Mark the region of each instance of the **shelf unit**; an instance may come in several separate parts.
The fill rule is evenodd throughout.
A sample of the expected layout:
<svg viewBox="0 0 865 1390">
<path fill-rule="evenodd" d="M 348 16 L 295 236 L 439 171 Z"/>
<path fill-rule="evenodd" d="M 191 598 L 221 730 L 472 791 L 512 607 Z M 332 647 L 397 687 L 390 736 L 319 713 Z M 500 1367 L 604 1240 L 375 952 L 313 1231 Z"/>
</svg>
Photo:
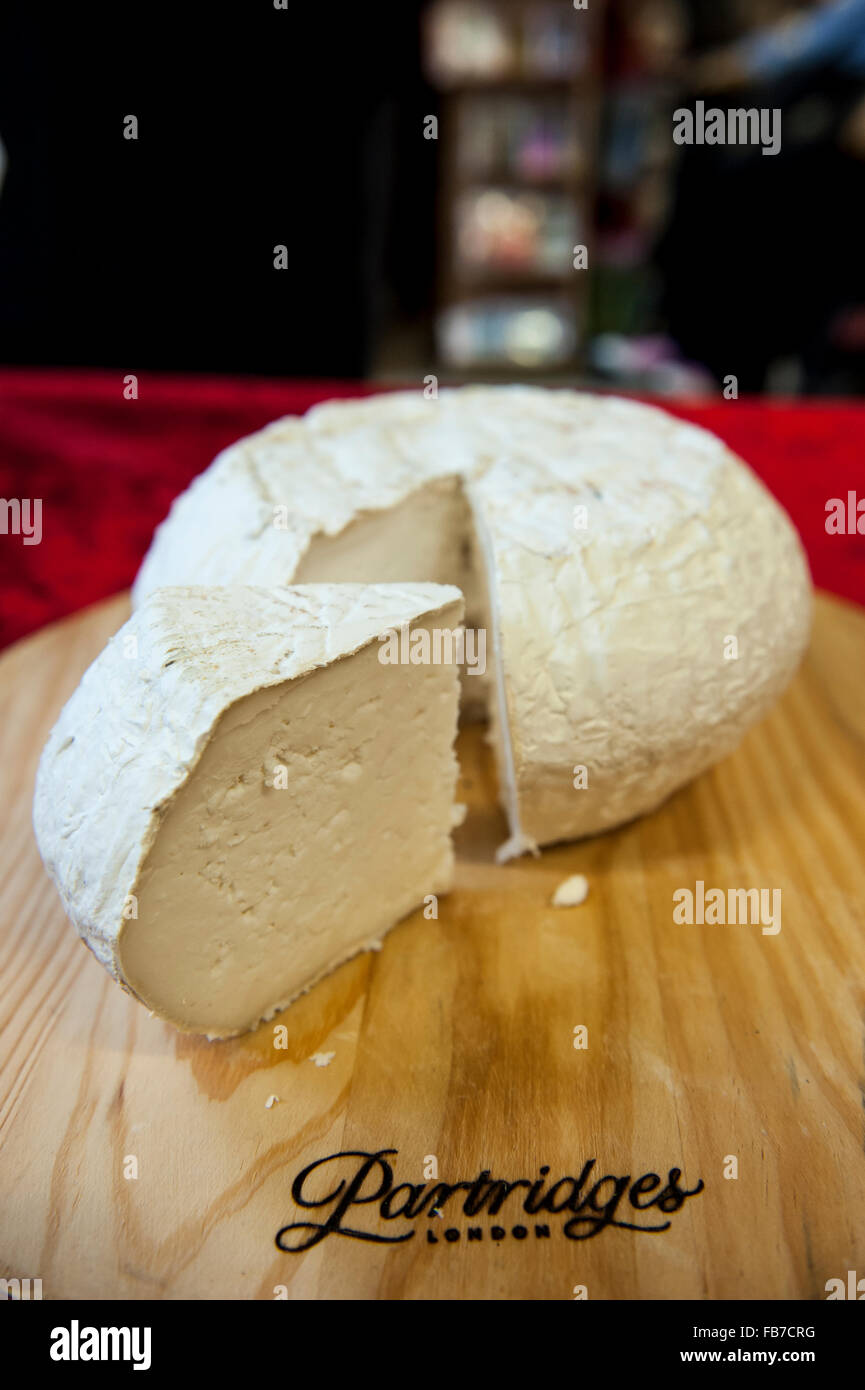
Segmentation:
<svg viewBox="0 0 865 1390">
<path fill-rule="evenodd" d="M 428 77 L 438 92 L 439 219 L 436 288 L 436 346 L 443 368 L 466 375 L 559 372 L 579 367 L 588 314 L 599 127 L 603 3 L 592 0 L 587 10 L 576 10 L 571 0 L 439 0 L 426 11 L 424 52 Z M 588 246 L 589 270 L 574 268 L 574 246 Z"/>
</svg>

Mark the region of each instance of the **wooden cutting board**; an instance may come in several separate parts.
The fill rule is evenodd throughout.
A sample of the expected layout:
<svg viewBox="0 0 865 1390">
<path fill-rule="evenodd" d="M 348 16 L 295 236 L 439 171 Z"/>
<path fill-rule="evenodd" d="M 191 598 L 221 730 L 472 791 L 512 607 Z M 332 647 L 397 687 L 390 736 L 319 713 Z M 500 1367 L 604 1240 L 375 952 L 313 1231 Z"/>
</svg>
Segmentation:
<svg viewBox="0 0 865 1390">
<path fill-rule="evenodd" d="M 20 643 L 0 660 L 2 868 L 0 894 L 0 1276 L 43 1279 L 43 1297 L 504 1299 L 824 1298 L 827 1279 L 865 1276 L 865 880 L 863 876 L 865 749 L 865 612 L 821 596 L 811 651 L 788 694 L 734 755 L 650 816 L 622 830 L 499 868 L 492 851 L 505 835 L 490 761 L 477 728 L 460 738 L 468 819 L 458 834 L 459 876 L 436 921 L 417 913 L 388 936 L 382 951 L 351 961 L 274 1022 L 239 1040 L 216 1044 L 180 1036 L 123 994 L 76 938 L 41 867 L 31 833 L 30 802 L 37 754 L 62 702 L 128 608 L 122 596 Z M 673 893 L 700 880 L 709 887 L 781 889 L 783 926 L 675 924 Z M 567 911 L 549 906 L 557 883 L 577 871 L 589 877 L 589 900 Z M 491 1213 L 492 1179 L 522 1180 Z M 464 1188 L 431 1193 L 435 1180 Z"/>
</svg>

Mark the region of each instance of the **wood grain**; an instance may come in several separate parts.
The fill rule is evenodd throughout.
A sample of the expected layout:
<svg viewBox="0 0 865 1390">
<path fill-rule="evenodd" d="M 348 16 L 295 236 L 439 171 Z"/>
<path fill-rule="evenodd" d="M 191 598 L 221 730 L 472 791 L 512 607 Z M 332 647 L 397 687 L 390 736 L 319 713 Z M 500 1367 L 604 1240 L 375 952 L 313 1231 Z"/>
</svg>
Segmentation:
<svg viewBox="0 0 865 1390">
<path fill-rule="evenodd" d="M 497 869 L 491 852 L 505 835 L 489 758 L 477 728 L 460 737 L 468 820 L 458 833 L 459 882 L 433 922 L 417 914 L 391 933 L 380 953 L 353 960 L 283 1015 L 287 1047 L 274 1050 L 272 1024 L 240 1040 L 212 1044 L 178 1035 L 120 992 L 79 942 L 41 868 L 29 823 L 37 753 L 64 698 L 127 610 L 122 596 L 13 647 L 0 662 L 2 764 L 0 932 L 0 1275 L 42 1279 L 45 1298 L 271 1298 L 279 1285 L 294 1299 L 570 1299 L 581 1284 L 591 1298 L 823 1299 L 826 1280 L 865 1270 L 865 896 L 862 859 L 865 758 L 865 613 L 820 596 L 811 651 L 788 694 L 734 755 L 650 816 L 617 832 Z M 438 1217 L 382 1221 L 373 1203 L 354 1209 L 351 1225 L 390 1235 L 415 1230 L 404 1244 L 382 1245 L 333 1234 L 302 1255 L 279 1252 L 273 1238 L 286 1223 L 324 1218 L 294 1205 L 291 1183 L 305 1165 L 340 1151 L 394 1149 L 394 1182 L 424 1183 L 424 1160 L 435 1155 L 440 1181 L 472 1181 L 484 1167 L 497 1178 L 534 1180 L 546 1164 L 551 1182 L 597 1159 L 594 1176 L 681 1172 L 683 1186 L 705 1185 L 656 1234 L 610 1227 L 587 1241 L 563 1236 L 566 1213 L 526 1219 L 527 1239 L 512 1236 L 522 1198 L 513 1192 L 498 1216 L 463 1217 L 458 1193 Z M 700 879 L 709 887 L 781 888 L 783 930 L 772 937 L 755 925 L 674 925 L 673 892 Z M 584 906 L 564 911 L 548 906 L 557 883 L 575 871 L 587 874 L 592 889 Z M 588 1049 L 573 1047 L 576 1026 L 588 1027 Z M 138 1158 L 138 1179 L 123 1177 L 128 1155 Z M 738 1159 L 738 1178 L 723 1177 L 730 1155 Z M 489 1233 L 498 1220 L 508 1233 L 497 1243 Z M 468 1241 L 467 1226 L 482 1227 L 482 1240 Z M 329 1066 L 309 1060 L 331 1051 Z"/>
</svg>

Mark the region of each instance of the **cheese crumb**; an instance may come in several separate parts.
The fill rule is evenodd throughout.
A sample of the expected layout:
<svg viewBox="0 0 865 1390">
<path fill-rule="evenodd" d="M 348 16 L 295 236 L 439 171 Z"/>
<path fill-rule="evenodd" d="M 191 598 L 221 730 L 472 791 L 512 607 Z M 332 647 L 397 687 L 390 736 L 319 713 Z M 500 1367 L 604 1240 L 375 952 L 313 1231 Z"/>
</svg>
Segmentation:
<svg viewBox="0 0 865 1390">
<path fill-rule="evenodd" d="M 317 1067 L 321 1067 L 328 1066 L 335 1056 L 335 1051 L 319 1053 L 314 1053 L 309 1060 L 313 1061 Z"/>
<path fill-rule="evenodd" d="M 578 874 L 570 877 L 559 884 L 552 899 L 552 907 L 570 907 L 579 905 L 585 901 L 589 891 L 589 884 L 586 877 Z"/>
<path fill-rule="evenodd" d="M 279 1103 L 280 1099 L 277 1095 L 272 1095 L 267 1098 L 265 1104 L 265 1108 L 269 1109 L 273 1107 L 275 1103 Z"/>
</svg>

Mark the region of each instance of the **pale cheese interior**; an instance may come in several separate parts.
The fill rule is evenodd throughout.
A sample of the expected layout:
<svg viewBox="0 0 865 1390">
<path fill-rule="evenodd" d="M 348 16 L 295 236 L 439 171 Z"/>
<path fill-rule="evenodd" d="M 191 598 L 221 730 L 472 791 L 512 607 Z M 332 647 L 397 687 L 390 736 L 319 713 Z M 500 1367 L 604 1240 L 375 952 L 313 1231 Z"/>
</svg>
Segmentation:
<svg viewBox="0 0 865 1390">
<path fill-rule="evenodd" d="M 461 476 L 455 474 L 425 482 L 394 506 L 362 514 L 334 535 L 316 534 L 290 580 L 296 584 L 324 582 L 430 582 L 456 585 L 465 596 L 465 623 L 468 628 L 483 628 L 486 633 L 486 671 L 482 674 L 461 672 L 461 714 L 463 721 L 489 720 L 489 740 L 495 752 L 501 800 L 508 817 L 511 835 L 502 858 L 528 847 L 521 832 L 510 727 L 506 707 L 500 640 L 491 596 L 495 591 L 490 544 L 485 528 L 473 513 Z"/>
<path fill-rule="evenodd" d="M 450 665 L 381 664 L 379 642 L 295 680 L 256 692 L 233 705 L 222 717 L 190 778 L 170 804 L 135 888 L 138 916 L 124 922 L 117 950 L 123 977 L 146 1004 L 182 1028 L 222 1037 L 249 1028 L 297 996 L 338 963 L 373 943 L 428 896 L 446 891 L 451 884 L 453 863 L 450 835 L 457 771 L 454 751 L 458 697 L 457 667 Z M 461 605 L 452 605 L 412 626 L 456 628 L 461 620 Z"/>
<path fill-rule="evenodd" d="M 487 626 L 486 582 L 476 544 L 471 512 L 461 479 L 454 474 L 425 483 L 390 508 L 364 512 L 335 535 L 316 534 L 291 578 L 291 584 L 350 582 L 375 583 L 398 582 L 429 582 L 456 585 L 465 595 L 467 627 L 474 628 Z M 461 708 L 463 719 L 478 720 L 487 716 L 492 697 L 490 672 L 463 677 Z"/>
<path fill-rule="evenodd" d="M 466 596 L 467 616 L 471 616 L 473 604 L 474 570 L 470 544 L 471 518 L 461 479 L 453 475 L 423 484 L 390 508 L 364 512 L 334 535 L 319 532 L 312 541 L 291 578 L 291 584 L 327 582 L 407 582 L 445 582 L 458 585 Z"/>
</svg>

